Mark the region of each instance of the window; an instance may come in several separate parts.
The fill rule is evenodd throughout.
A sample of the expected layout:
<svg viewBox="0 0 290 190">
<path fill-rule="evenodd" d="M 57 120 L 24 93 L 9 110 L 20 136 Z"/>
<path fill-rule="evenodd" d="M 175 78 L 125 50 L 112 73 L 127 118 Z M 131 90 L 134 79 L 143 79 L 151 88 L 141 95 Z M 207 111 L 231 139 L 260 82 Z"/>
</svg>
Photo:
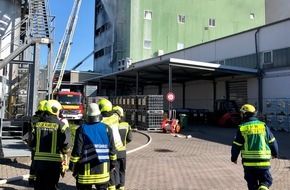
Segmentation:
<svg viewBox="0 0 290 190">
<path fill-rule="evenodd" d="M 224 65 L 225 65 L 225 60 L 221 60 L 217 62 L 219 63 L 217 64 Z"/>
<path fill-rule="evenodd" d="M 178 15 L 178 23 L 185 23 L 185 15 Z"/>
<path fill-rule="evenodd" d="M 255 19 L 255 14 L 254 13 L 250 13 L 250 19 Z"/>
<path fill-rule="evenodd" d="M 98 4 L 96 7 L 96 15 L 98 15 L 103 9 L 103 8 L 102 4 Z"/>
<path fill-rule="evenodd" d="M 151 40 L 144 40 L 144 48 L 149 49 L 151 49 Z"/>
<path fill-rule="evenodd" d="M 263 55 L 263 63 L 272 63 L 273 60 L 272 57 L 273 59 L 272 55 L 272 51 L 267 51 L 269 52 L 264 52 Z"/>
<path fill-rule="evenodd" d="M 144 19 L 152 20 L 152 11 L 146 10 L 145 11 Z"/>
<path fill-rule="evenodd" d="M 208 26 L 211 27 L 215 27 L 216 26 L 216 22 L 214 18 L 213 20 L 212 18 L 208 20 Z"/>
<path fill-rule="evenodd" d="M 177 50 L 180 50 L 184 48 L 184 44 L 182 43 L 177 43 Z"/>
</svg>

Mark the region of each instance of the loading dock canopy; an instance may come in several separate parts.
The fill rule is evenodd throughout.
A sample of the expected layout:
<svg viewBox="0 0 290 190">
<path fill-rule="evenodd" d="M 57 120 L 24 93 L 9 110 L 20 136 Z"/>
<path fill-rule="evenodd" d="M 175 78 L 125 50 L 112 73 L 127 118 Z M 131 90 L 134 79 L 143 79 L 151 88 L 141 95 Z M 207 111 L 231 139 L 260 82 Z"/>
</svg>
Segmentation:
<svg viewBox="0 0 290 190">
<path fill-rule="evenodd" d="M 194 61 L 182 59 L 170 58 L 166 60 L 162 60 L 162 56 L 158 59 L 152 59 L 157 61 L 148 60 L 142 61 L 131 65 L 128 69 L 121 71 L 93 78 L 85 82 L 91 83 L 95 83 L 99 84 L 102 89 L 105 88 L 113 89 L 117 87 L 119 89 L 123 87 L 133 86 L 137 87 L 136 85 L 141 88 L 147 85 L 159 85 L 173 83 L 184 83 L 189 81 L 200 80 L 214 80 L 218 78 L 229 77 L 233 77 L 239 75 L 244 75 L 258 77 L 258 69 L 247 68 L 234 66 L 229 66 L 213 63 Z"/>
</svg>

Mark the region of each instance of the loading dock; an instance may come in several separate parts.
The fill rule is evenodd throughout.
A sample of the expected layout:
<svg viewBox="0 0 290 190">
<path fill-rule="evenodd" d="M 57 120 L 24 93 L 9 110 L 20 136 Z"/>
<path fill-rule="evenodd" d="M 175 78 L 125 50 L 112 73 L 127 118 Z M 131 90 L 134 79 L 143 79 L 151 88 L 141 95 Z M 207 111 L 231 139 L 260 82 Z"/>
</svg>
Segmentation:
<svg viewBox="0 0 290 190">
<path fill-rule="evenodd" d="M 258 81 L 259 73 L 258 69 L 247 68 L 234 66 L 229 66 L 213 63 L 187 60 L 183 59 L 169 58 L 161 56 L 161 57 L 145 60 L 132 65 L 131 67 L 126 70 L 117 72 L 110 74 L 96 77 L 86 81 L 86 82 L 99 84 L 99 95 L 106 96 L 138 95 L 144 94 L 144 88 L 147 86 L 157 86 L 158 90 L 157 94 L 161 94 L 166 95 L 168 92 L 175 91 L 173 84 L 182 84 L 182 106 L 184 109 L 187 100 L 185 95 L 185 91 L 187 87 L 186 83 L 193 81 L 208 81 L 213 84 L 212 95 L 213 102 L 216 98 L 217 88 L 216 84 L 218 80 L 230 81 L 242 77 L 243 79 L 252 78 L 256 78 Z M 169 109 L 173 104 L 169 101 Z M 259 102 L 262 102 L 262 97 L 259 97 Z"/>
</svg>

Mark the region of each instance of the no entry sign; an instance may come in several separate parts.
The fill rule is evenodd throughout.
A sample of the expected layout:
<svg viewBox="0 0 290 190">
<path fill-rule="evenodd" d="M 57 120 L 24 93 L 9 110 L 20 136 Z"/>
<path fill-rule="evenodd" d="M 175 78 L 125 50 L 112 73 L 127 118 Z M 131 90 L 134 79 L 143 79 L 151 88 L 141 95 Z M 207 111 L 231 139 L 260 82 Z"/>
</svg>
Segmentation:
<svg viewBox="0 0 290 190">
<path fill-rule="evenodd" d="M 169 102 L 173 102 L 175 99 L 175 94 L 172 92 L 168 92 L 167 95 L 167 101 Z"/>
</svg>

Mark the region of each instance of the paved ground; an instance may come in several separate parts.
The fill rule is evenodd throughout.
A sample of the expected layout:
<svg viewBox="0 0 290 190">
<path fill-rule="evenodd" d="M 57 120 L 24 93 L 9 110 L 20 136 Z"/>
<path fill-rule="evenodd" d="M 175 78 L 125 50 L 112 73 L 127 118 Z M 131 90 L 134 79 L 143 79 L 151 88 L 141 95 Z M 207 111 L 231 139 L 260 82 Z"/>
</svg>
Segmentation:
<svg viewBox="0 0 290 190">
<path fill-rule="evenodd" d="M 208 126 L 198 126 L 196 125 L 185 128 L 182 133 L 183 137 L 176 137 L 168 133 L 167 134 L 156 132 L 143 132 L 151 137 L 150 145 L 137 148 L 147 143 L 147 137 L 137 132 L 133 133 L 134 141 L 128 145 L 127 172 L 126 189 L 133 190 L 203 190 L 207 189 L 224 190 L 247 190 L 246 184 L 243 178 L 243 169 L 240 162 L 236 165 L 230 162 L 230 152 L 231 144 L 237 129 L 231 129 Z M 290 153 L 289 149 L 290 133 L 274 131 L 275 136 L 278 141 L 282 158 L 272 160 L 272 166 L 271 171 L 274 179 L 274 183 L 271 189 L 278 190 L 290 190 Z M 29 158 L 17 158 L 14 162 L 7 160 L 2 160 L 0 168 L 0 178 L 4 179 L 28 174 Z M 0 185 L 0 189 L 7 190 L 29 189 L 27 180 L 19 180 Z M 69 171 L 66 176 L 60 180 L 60 188 L 64 190 L 70 190 L 75 189 L 75 182 Z M 193 138 L 181 138 L 189 135 Z"/>
</svg>

